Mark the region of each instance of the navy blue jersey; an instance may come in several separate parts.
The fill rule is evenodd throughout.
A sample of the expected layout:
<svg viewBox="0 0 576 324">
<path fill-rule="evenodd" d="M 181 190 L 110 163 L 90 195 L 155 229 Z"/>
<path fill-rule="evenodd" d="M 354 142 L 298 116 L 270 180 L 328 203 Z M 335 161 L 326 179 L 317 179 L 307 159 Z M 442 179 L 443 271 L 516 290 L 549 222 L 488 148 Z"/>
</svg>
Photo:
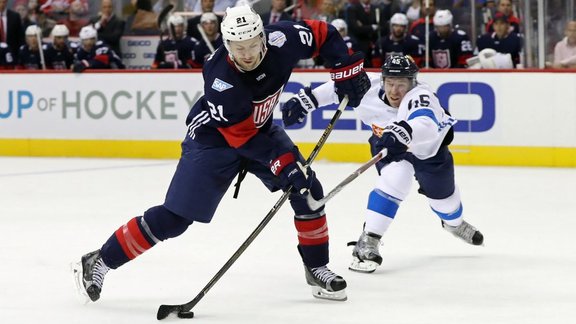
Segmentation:
<svg viewBox="0 0 576 324">
<path fill-rule="evenodd" d="M 53 44 L 48 44 L 44 46 L 44 53 L 46 65 L 48 69 L 61 70 L 68 70 L 71 68 L 74 58 L 74 56 L 69 46 L 65 46 L 63 49 L 59 50 L 54 47 Z"/>
<path fill-rule="evenodd" d="M 472 45 L 466 33 L 461 30 L 453 30 L 448 38 L 441 38 L 436 31 L 430 33 L 429 41 L 430 45 L 430 66 L 433 68 L 463 68 L 467 65 L 466 60 L 472 56 Z"/>
<path fill-rule="evenodd" d="M 28 45 L 22 45 L 18 53 L 18 59 L 17 68 L 19 69 L 34 70 L 38 70 L 42 69 L 41 58 L 39 50 L 33 51 L 30 49 Z"/>
<path fill-rule="evenodd" d="M 92 69 L 124 69 L 125 67 L 121 60 L 116 53 L 101 41 L 98 41 L 92 48 L 89 52 L 85 50 L 82 46 L 79 46 L 75 55 L 75 61 L 84 61 L 88 63 L 87 68 Z"/>
<path fill-rule="evenodd" d="M 198 46 L 195 47 L 194 52 L 194 60 L 198 65 L 202 66 L 208 58 L 212 53 L 206 43 L 202 38 L 199 42 Z M 210 42 L 214 49 L 216 49 L 222 45 L 223 45 L 222 37 L 219 33 L 219 35 L 214 41 Z"/>
<path fill-rule="evenodd" d="M 15 64 L 14 59 L 12 55 L 12 53 L 9 47 L 6 43 L 0 43 L 0 70 L 5 70 L 14 69 Z"/>
<path fill-rule="evenodd" d="M 198 40 L 192 37 L 186 37 L 177 40 L 171 39 L 166 39 L 159 43 L 156 53 L 152 68 L 167 69 L 184 68 L 186 69 L 198 66 L 193 61 L 194 50 L 199 44 Z"/>
<path fill-rule="evenodd" d="M 422 48 L 419 42 L 419 38 L 413 35 L 405 35 L 407 36 L 398 41 L 394 40 L 390 36 L 382 38 L 380 45 L 381 54 L 382 62 L 384 62 L 389 56 L 394 55 L 410 55 L 418 66 L 421 66 L 423 53 Z"/>
<path fill-rule="evenodd" d="M 490 48 L 495 50 L 500 53 L 506 53 L 510 54 L 513 62 L 515 66 L 520 63 L 520 53 L 523 47 L 523 42 L 522 38 L 518 33 L 510 32 L 507 36 L 502 39 L 498 38 L 496 33 L 485 34 L 478 37 L 477 44 L 478 50 L 480 51 L 486 48 Z"/>
<path fill-rule="evenodd" d="M 275 142 L 265 134 L 272 124 L 271 116 L 290 77 L 292 70 L 300 60 L 310 58 L 320 54 L 330 66 L 348 56 L 348 48 L 334 27 L 323 22 L 306 20 L 298 22 L 281 21 L 265 27 L 267 43 L 267 52 L 258 67 L 251 71 L 241 72 L 231 60 L 225 47 L 221 45 L 203 66 L 204 94 L 193 106 L 187 118 L 188 132 L 187 140 L 191 139 L 206 145 L 235 147 L 241 155 L 267 165 L 271 159 L 278 156 L 278 148 Z"/>
</svg>

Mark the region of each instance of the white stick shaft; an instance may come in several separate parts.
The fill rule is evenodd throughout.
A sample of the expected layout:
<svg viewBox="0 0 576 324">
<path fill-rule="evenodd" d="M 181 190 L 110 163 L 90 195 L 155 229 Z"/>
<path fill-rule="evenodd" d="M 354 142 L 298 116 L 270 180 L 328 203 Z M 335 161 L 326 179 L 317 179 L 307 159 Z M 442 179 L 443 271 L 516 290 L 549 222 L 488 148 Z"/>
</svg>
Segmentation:
<svg viewBox="0 0 576 324">
<path fill-rule="evenodd" d="M 356 179 L 360 175 L 365 171 L 382 159 L 387 153 L 386 148 L 373 157 L 367 162 L 360 167 L 342 181 L 333 189 L 329 193 L 319 200 L 315 200 L 309 192 L 306 197 L 308 206 L 313 210 L 317 210 L 324 205 L 341 191 L 345 187 Z"/>
<path fill-rule="evenodd" d="M 208 47 L 212 54 L 215 50 L 212 44 L 208 38 L 204 30 L 200 24 L 199 25 L 198 23 L 197 28 L 203 39 L 206 43 Z"/>
</svg>

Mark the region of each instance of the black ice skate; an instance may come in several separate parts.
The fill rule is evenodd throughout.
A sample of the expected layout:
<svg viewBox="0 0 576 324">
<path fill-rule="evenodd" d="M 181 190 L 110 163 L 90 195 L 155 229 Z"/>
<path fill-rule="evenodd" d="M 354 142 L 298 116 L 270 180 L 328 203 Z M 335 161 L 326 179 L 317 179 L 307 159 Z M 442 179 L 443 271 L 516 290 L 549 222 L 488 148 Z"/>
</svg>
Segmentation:
<svg viewBox="0 0 576 324">
<path fill-rule="evenodd" d="M 81 294 L 89 297 L 91 301 L 96 301 L 99 299 L 102 288 L 105 275 L 111 269 L 105 265 L 100 255 L 100 250 L 97 250 L 82 256 L 81 261 L 73 266 L 73 270 L 76 281 L 77 288 Z"/>
<path fill-rule="evenodd" d="M 317 298 L 341 301 L 347 300 L 345 289 L 347 286 L 346 282 L 342 277 L 337 275 L 325 266 L 314 268 L 312 268 L 305 266 L 305 273 L 307 282 L 312 288 L 313 296 Z"/>
<path fill-rule="evenodd" d="M 379 248 L 381 236 L 370 232 L 363 231 L 363 232 L 357 242 L 351 242 L 347 245 L 355 245 L 352 255 L 353 255 L 353 260 L 349 267 L 350 270 L 366 273 L 374 272 L 378 266 L 382 264 L 382 258 L 379 252 Z"/>
<path fill-rule="evenodd" d="M 481 232 L 471 225 L 464 220 L 459 226 L 450 226 L 442 221 L 442 225 L 444 229 L 451 233 L 455 236 L 470 244 L 475 245 L 483 245 L 483 236 Z"/>
</svg>

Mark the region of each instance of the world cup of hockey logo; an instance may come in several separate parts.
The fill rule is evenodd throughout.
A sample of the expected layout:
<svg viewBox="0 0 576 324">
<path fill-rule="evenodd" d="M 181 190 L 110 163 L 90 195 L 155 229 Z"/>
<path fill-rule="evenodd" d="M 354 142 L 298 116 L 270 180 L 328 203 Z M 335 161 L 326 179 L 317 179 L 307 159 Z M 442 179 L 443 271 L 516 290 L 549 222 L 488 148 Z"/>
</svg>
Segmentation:
<svg viewBox="0 0 576 324">
<path fill-rule="evenodd" d="M 448 49 L 443 49 L 445 50 L 434 50 L 432 51 L 433 59 L 434 64 L 436 68 L 450 68 L 451 64 L 450 55 L 450 53 Z"/>
<path fill-rule="evenodd" d="M 281 88 L 271 95 L 262 100 L 257 101 L 253 101 L 253 112 L 255 127 L 259 128 L 263 126 L 272 114 L 276 105 L 278 104 L 281 93 L 282 93 L 283 87 Z"/>
</svg>

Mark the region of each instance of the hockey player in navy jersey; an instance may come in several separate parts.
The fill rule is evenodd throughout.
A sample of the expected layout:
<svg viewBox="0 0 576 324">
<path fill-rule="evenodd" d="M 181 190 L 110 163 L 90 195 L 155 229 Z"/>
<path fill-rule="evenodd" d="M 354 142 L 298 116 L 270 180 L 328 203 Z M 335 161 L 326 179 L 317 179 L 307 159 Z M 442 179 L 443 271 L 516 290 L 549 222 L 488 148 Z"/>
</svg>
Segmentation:
<svg viewBox="0 0 576 324">
<path fill-rule="evenodd" d="M 97 31 L 90 25 L 89 25 L 82 28 L 79 34 L 81 43 L 77 50 L 72 68 L 73 71 L 78 73 L 88 69 L 124 69 L 125 67 L 121 60 L 114 51 L 102 42 L 97 40 Z"/>
<path fill-rule="evenodd" d="M 194 52 L 194 59 L 198 65 L 202 66 L 208 58 L 219 46 L 223 45 L 222 35 L 219 31 L 218 18 L 213 12 L 207 12 L 202 14 L 198 28 L 202 30 L 203 34 L 202 38 L 198 40 L 199 44 L 195 47 Z"/>
<path fill-rule="evenodd" d="M 379 45 L 382 62 L 392 55 L 410 55 L 418 66 L 422 66 L 423 59 L 422 48 L 419 43 L 419 38 L 413 35 L 408 35 L 407 31 L 409 22 L 407 16 L 402 13 L 395 13 L 390 20 L 390 35 L 386 37 L 383 37 Z"/>
<path fill-rule="evenodd" d="M 36 25 L 31 25 L 26 28 L 25 35 L 25 44 L 21 46 L 18 55 L 18 61 L 16 67 L 17 69 L 34 70 L 39 70 L 43 69 L 40 50 L 41 52 L 43 49 L 43 45 L 39 44 L 39 40 L 42 30 Z"/>
<path fill-rule="evenodd" d="M 483 235 L 471 225 L 463 220 L 460 195 L 454 179 L 454 170 L 453 159 L 448 147 L 453 138 L 453 125 L 457 122 L 443 108 L 431 88 L 427 85 L 417 81 L 418 68 L 409 56 L 392 55 L 385 60 L 381 73 L 370 73 L 371 87 L 355 110 L 364 124 L 372 128 L 373 133 L 369 139 L 371 152 L 373 156 L 386 149 L 388 154 L 376 164 L 379 175 L 375 187 L 369 195 L 363 231 L 355 245 L 350 270 L 362 272 L 373 272 L 382 261 L 379 251 L 380 239 L 392 222 L 401 202 L 408 196 L 414 177 L 420 186 L 419 192 L 426 196 L 433 211 L 440 219 L 443 228 L 457 237 L 470 244 L 479 245 L 483 244 Z M 301 90 L 297 96 L 289 100 L 283 107 L 283 119 L 285 124 L 290 125 L 300 121 L 312 109 L 333 103 L 337 100 L 329 90 L 334 86 L 330 82 L 311 90 L 309 88 Z M 304 96 L 307 102 L 314 102 L 315 107 L 304 107 L 301 103 Z"/>
<path fill-rule="evenodd" d="M 453 16 L 449 10 L 438 10 L 435 14 L 434 19 L 435 31 L 431 32 L 429 39 L 430 45 L 430 66 L 433 68 L 445 69 L 452 68 L 463 68 L 467 67 L 466 59 L 473 57 L 473 51 L 471 43 L 466 33 L 463 31 L 452 27 Z"/>
<path fill-rule="evenodd" d="M 186 21 L 181 15 L 171 15 L 168 19 L 168 26 L 169 38 L 162 40 L 158 45 L 155 57 L 152 66 L 153 69 L 189 69 L 195 67 L 201 67 L 201 65 L 196 63 L 194 60 L 193 54 L 194 50 L 199 44 L 198 40 L 185 34 L 186 28 Z"/>
<path fill-rule="evenodd" d="M 298 249 L 303 261 L 306 281 L 312 288 L 315 297 L 336 300 L 345 300 L 346 281 L 329 269 L 328 232 L 324 207 L 312 211 L 301 193 L 306 189 L 317 199 L 323 196 L 322 187 L 311 168 L 301 168 L 305 161 L 295 145 L 282 128 L 272 122 L 272 114 L 298 60 L 320 55 L 332 64 L 331 76 L 335 83 L 333 90 L 341 101 L 347 95 L 351 106 L 357 106 L 369 87 L 369 81 L 363 69 L 363 55 L 349 55 L 346 45 L 333 27 L 321 21 L 279 22 L 263 28 L 261 17 L 247 5 L 227 9 L 221 28 L 224 42 L 207 61 L 203 68 L 204 94 L 193 106 L 187 118 L 188 131 L 182 144 L 182 154 L 163 204 L 149 209 L 140 217 L 135 217 L 122 226 L 97 250 L 83 256 L 76 270 L 81 289 L 93 302 L 100 297 L 104 277 L 109 269 L 115 269 L 135 258 L 161 241 L 181 235 L 193 222 L 210 223 L 219 203 L 236 176 L 245 171 L 256 175 L 270 191 L 293 187 L 289 199 L 294 212 L 294 221 L 298 236 Z"/>
<path fill-rule="evenodd" d="M 45 45 L 45 55 L 46 65 L 48 69 L 59 70 L 70 70 L 74 59 L 74 55 L 68 43 L 69 30 L 65 24 L 59 24 L 54 26 L 51 32 L 52 39 L 52 43 Z"/>
<path fill-rule="evenodd" d="M 494 30 L 494 32 L 484 34 L 478 37 L 477 43 L 478 51 L 481 51 L 486 48 L 494 49 L 497 53 L 510 54 L 512 59 L 513 65 L 515 68 L 520 62 L 520 57 L 523 47 L 523 43 L 521 35 L 510 30 L 510 25 L 508 17 L 499 12 L 497 12 L 494 17 L 492 26 Z"/>
<path fill-rule="evenodd" d="M 15 64 L 13 56 L 9 46 L 6 43 L 0 42 L 0 70 L 12 70 L 15 68 Z"/>
</svg>

